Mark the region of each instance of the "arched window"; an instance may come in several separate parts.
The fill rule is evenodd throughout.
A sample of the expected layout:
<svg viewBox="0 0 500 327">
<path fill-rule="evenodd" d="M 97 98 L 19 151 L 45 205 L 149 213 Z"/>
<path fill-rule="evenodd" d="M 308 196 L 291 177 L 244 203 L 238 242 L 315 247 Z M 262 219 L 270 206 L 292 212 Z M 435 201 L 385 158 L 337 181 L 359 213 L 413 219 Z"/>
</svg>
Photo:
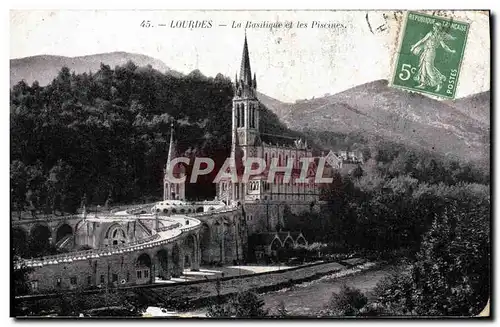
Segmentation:
<svg viewBox="0 0 500 327">
<path fill-rule="evenodd" d="M 238 103 L 236 106 L 236 126 L 239 127 L 240 127 L 240 106 Z"/>
<path fill-rule="evenodd" d="M 250 104 L 250 126 L 251 128 L 255 128 L 254 111 L 254 104 L 252 104 L 254 103 Z"/>
<path fill-rule="evenodd" d="M 240 126 L 243 127 L 244 127 L 245 121 L 244 123 L 245 112 L 245 108 L 244 104 L 241 104 L 241 110 L 240 108 L 241 114 L 240 120 L 241 118 Z"/>
<path fill-rule="evenodd" d="M 256 128 L 256 120 L 255 115 L 256 109 L 254 105 L 252 108 L 252 114 L 253 128 Z"/>
<path fill-rule="evenodd" d="M 119 244 L 123 244 L 127 242 L 127 238 L 124 230 L 119 226 L 114 226 L 112 231 L 109 235 L 111 235 L 110 239 L 109 240 L 110 244 L 115 245 Z"/>
<path fill-rule="evenodd" d="M 241 127 L 241 107 L 239 103 L 236 106 L 236 127 Z"/>
</svg>

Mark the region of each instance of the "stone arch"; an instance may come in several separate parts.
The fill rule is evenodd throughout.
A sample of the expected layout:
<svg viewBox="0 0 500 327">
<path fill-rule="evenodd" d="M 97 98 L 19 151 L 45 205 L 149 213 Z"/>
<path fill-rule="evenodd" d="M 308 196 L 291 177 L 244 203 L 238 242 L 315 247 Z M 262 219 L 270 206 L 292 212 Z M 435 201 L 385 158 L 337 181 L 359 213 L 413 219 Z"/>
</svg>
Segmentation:
<svg viewBox="0 0 500 327">
<path fill-rule="evenodd" d="M 172 211 L 171 209 L 172 214 L 177 214 L 177 209 L 173 208 L 172 207 Z"/>
<path fill-rule="evenodd" d="M 185 213 L 185 209 L 183 208 L 181 208 L 180 211 L 181 214 L 184 214 Z"/>
<path fill-rule="evenodd" d="M 127 235 L 125 231 L 122 227 L 122 226 L 118 224 L 115 224 L 109 227 L 107 234 L 108 244 L 111 245 L 118 245 L 127 243 L 128 241 Z"/>
<path fill-rule="evenodd" d="M 141 253 L 138 257 L 135 263 L 136 277 L 136 282 L 137 284 L 141 284 L 150 283 L 152 279 L 151 273 L 152 263 L 151 257 L 146 253 Z"/>
<path fill-rule="evenodd" d="M 62 223 L 56 230 L 56 241 L 55 239 L 56 244 L 64 238 L 71 235 L 72 237 L 73 233 L 73 229 L 69 224 L 65 223 Z"/>
<path fill-rule="evenodd" d="M 163 211 L 164 214 L 168 214 L 168 209 L 164 208 Z"/>
<path fill-rule="evenodd" d="M 277 251 L 278 249 L 282 247 L 282 244 L 280 240 L 278 239 L 280 238 L 275 237 L 272 241 L 270 245 L 271 250 L 273 251 Z"/>
<path fill-rule="evenodd" d="M 299 235 L 296 240 L 296 244 L 301 245 L 307 245 L 307 242 L 303 236 L 304 235 Z"/>
<path fill-rule="evenodd" d="M 115 240 L 125 240 L 125 244 L 127 241 L 127 233 L 125 233 L 125 230 L 122 225 L 117 222 L 115 222 L 110 224 L 107 228 L 103 228 L 101 235 L 99 246 L 104 246 L 113 245 L 113 235 L 115 235 Z M 125 234 L 125 239 L 121 233 L 116 232 L 116 234 L 115 234 L 115 230 L 119 230 L 120 228 Z M 122 242 L 117 242 L 117 244 L 122 244 Z"/>
<path fill-rule="evenodd" d="M 14 253 L 24 258 L 27 254 L 28 248 L 28 234 L 24 229 L 19 227 L 16 227 L 12 229 L 11 239 L 12 243 L 13 250 L 14 248 Z"/>
<path fill-rule="evenodd" d="M 169 270 L 168 251 L 165 249 L 161 249 L 156 252 L 155 257 L 155 269 L 153 278 L 160 277 L 158 278 L 165 279 L 169 279 L 170 275 Z"/>
<path fill-rule="evenodd" d="M 287 236 L 287 237 L 283 243 L 283 247 L 287 249 L 290 249 L 294 247 L 294 243 L 293 239 L 289 236 Z"/>
<path fill-rule="evenodd" d="M 196 210 L 197 213 L 199 213 L 203 212 L 203 207 L 198 207 Z"/>
</svg>

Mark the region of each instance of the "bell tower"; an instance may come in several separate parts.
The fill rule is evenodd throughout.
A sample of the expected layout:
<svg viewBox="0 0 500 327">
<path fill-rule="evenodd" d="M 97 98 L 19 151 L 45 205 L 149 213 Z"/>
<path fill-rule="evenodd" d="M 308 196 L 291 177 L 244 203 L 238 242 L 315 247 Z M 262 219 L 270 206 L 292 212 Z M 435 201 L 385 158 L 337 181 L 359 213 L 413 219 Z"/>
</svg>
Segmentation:
<svg viewBox="0 0 500 327">
<path fill-rule="evenodd" d="M 248 147 L 252 147 L 259 144 L 259 102 L 257 98 L 257 85 L 255 73 L 252 77 L 249 55 L 246 32 L 245 33 L 243 51 L 240 69 L 240 76 L 236 75 L 234 87 L 234 94 L 232 110 L 233 139 L 237 135 L 237 141 L 246 154 Z"/>
</svg>

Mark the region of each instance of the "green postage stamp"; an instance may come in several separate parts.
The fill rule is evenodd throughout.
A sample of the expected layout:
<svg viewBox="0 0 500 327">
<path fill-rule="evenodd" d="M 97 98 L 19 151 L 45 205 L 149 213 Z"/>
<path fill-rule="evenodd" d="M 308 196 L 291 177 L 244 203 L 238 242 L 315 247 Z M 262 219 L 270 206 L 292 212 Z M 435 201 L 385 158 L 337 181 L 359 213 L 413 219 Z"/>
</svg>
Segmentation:
<svg viewBox="0 0 500 327">
<path fill-rule="evenodd" d="M 399 51 L 392 82 L 393 86 L 446 98 L 454 98 L 456 92 L 464 51 L 466 44 L 469 27 L 468 23 L 456 21 L 451 18 L 441 17 L 414 12 L 407 12 L 405 28 L 400 37 Z"/>
</svg>

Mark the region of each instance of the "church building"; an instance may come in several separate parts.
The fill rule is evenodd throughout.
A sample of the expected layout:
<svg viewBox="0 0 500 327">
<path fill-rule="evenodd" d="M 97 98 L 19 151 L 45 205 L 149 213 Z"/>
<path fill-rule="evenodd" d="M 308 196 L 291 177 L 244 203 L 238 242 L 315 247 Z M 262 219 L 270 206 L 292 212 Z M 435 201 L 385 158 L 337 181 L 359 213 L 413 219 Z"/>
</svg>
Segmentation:
<svg viewBox="0 0 500 327">
<path fill-rule="evenodd" d="M 260 125 L 260 105 L 257 95 L 257 85 L 256 74 L 252 76 L 247 39 L 245 34 L 240 71 L 240 75 L 235 77 L 232 111 L 232 142 L 231 155 L 234 159 L 238 169 L 248 157 L 255 157 L 264 159 L 266 166 L 265 171 L 258 176 L 252 176 L 247 184 L 242 182 L 240 172 L 239 181 L 235 184 L 230 177 L 220 181 L 217 194 L 220 200 L 226 201 L 228 204 L 232 202 L 248 203 L 258 200 L 304 201 L 309 202 L 317 200 L 319 190 L 317 185 L 313 182 L 296 182 L 300 175 L 301 165 L 300 159 L 304 157 L 313 158 L 312 149 L 308 147 L 307 143 L 296 139 L 293 146 L 289 146 L 274 144 L 267 144 L 261 140 Z M 271 162 L 276 157 L 278 167 L 292 166 L 292 175 L 288 183 L 283 182 L 284 172 L 278 172 L 275 176 L 275 182 L 271 183 L 266 182 Z M 309 164 L 308 176 L 312 176 L 316 168 L 317 160 Z"/>
<path fill-rule="evenodd" d="M 329 161 L 321 167 L 320 158 L 314 156 L 312 148 L 308 146 L 307 142 L 300 139 L 288 140 L 287 145 L 270 142 L 264 143 L 263 139 L 277 140 L 290 137 L 265 134 L 260 129 L 260 117 L 262 108 L 257 97 L 257 85 L 256 74 L 252 75 L 247 38 L 245 33 L 240 70 L 234 81 L 234 96 L 232 102 L 232 133 L 231 158 L 237 172 L 237 181 L 230 177 L 223 177 L 216 185 L 216 200 L 221 201 L 227 205 L 241 205 L 245 213 L 250 232 L 265 232 L 277 230 L 284 226 L 284 215 L 288 212 L 298 214 L 305 211 L 318 210 L 322 185 L 315 182 L 316 171 L 324 177 L 331 176 L 332 169 L 338 168 L 335 163 Z M 185 200 L 185 184 L 170 183 L 165 173 L 164 184 L 164 200 Z M 258 175 L 250 176 L 249 180 L 243 182 L 244 163 L 247 158 L 262 158 L 265 163 L 265 170 Z M 267 181 L 272 161 L 276 163 L 277 167 L 289 167 L 292 172 L 287 182 L 285 178 L 285 172 L 279 170 L 275 173 L 273 182 Z M 172 126 L 166 172 L 169 168 L 170 162 L 175 156 L 175 144 Z M 175 178 L 186 175 L 183 165 L 175 165 L 173 173 Z M 302 164 L 308 164 L 307 168 L 303 168 Z M 300 161 L 304 158 L 308 160 Z M 303 169 L 306 173 L 304 177 Z"/>
</svg>

